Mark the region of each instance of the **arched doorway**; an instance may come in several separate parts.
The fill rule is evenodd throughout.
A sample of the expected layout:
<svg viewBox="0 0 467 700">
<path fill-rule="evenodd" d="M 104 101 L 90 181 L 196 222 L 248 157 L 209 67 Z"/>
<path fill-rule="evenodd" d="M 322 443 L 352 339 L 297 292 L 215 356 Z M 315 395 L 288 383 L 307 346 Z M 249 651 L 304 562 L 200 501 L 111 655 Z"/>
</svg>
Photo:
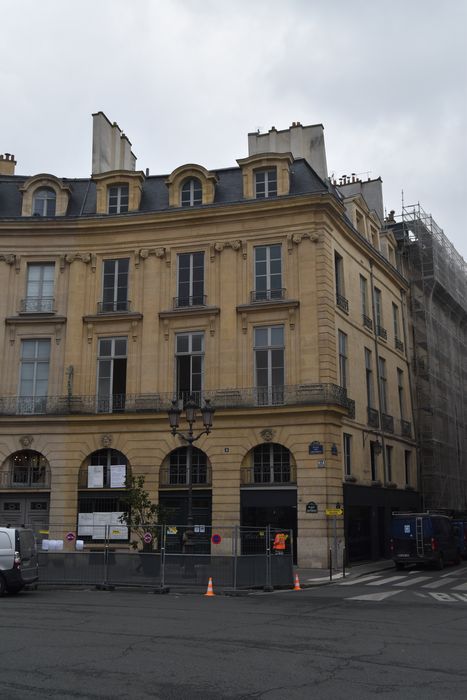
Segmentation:
<svg viewBox="0 0 467 700">
<path fill-rule="evenodd" d="M 124 499 L 131 474 L 130 466 L 126 457 L 123 453 L 113 449 L 100 449 L 90 454 L 81 465 L 78 478 L 78 513 L 77 532 L 78 538 L 89 543 L 101 543 L 108 538 L 115 542 L 127 542 L 129 537 L 128 528 L 121 523 L 120 518 L 127 507 Z"/>
<path fill-rule="evenodd" d="M 262 528 L 268 526 L 293 532 L 293 551 L 295 563 L 297 558 L 297 503 L 296 466 L 291 452 L 281 444 L 268 442 L 258 445 L 247 454 L 241 469 L 241 527 Z"/>
<path fill-rule="evenodd" d="M 170 453 L 165 459 L 160 469 L 159 490 L 159 503 L 169 511 L 172 528 L 168 528 L 167 543 L 167 552 L 182 551 L 182 535 L 187 524 L 190 494 L 187 452 L 188 447 L 180 447 Z M 194 528 L 194 538 L 197 553 L 210 552 L 210 534 L 212 519 L 212 472 L 210 463 L 206 454 L 197 448 L 193 446 L 191 478 L 191 489 L 192 509 Z"/>
<path fill-rule="evenodd" d="M 34 530 L 36 537 L 48 531 L 49 521 L 50 486 L 50 467 L 47 459 L 39 452 L 32 450 L 21 450 L 10 455 L 4 463 L 0 471 L 0 525 L 23 525 Z"/>
</svg>

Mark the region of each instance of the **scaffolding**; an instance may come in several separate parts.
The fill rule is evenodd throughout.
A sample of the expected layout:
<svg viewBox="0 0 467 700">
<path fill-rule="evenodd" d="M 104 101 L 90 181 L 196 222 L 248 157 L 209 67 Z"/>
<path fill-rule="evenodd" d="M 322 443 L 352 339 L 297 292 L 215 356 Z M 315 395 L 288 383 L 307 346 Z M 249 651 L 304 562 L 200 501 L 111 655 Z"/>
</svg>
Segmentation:
<svg viewBox="0 0 467 700">
<path fill-rule="evenodd" d="M 393 230 L 399 245 L 404 273 L 410 283 L 411 335 L 414 386 L 414 403 L 419 454 L 420 483 L 424 507 L 428 509 L 442 509 L 454 512 L 467 512 L 467 264 L 430 215 L 418 205 L 403 206 L 398 222 Z"/>
</svg>

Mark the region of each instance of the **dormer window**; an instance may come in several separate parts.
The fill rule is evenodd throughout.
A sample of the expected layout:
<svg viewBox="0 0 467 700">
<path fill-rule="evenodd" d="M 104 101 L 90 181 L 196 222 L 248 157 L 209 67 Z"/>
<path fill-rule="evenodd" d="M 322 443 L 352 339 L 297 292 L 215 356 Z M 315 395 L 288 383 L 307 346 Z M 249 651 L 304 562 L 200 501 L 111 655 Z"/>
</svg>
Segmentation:
<svg viewBox="0 0 467 700">
<path fill-rule="evenodd" d="M 129 194 L 129 186 L 125 184 L 123 185 L 116 185 L 108 187 L 108 214 L 114 214 L 124 213 L 128 212 Z"/>
<path fill-rule="evenodd" d="M 190 178 L 185 180 L 181 188 L 181 206 L 184 207 L 193 206 L 202 204 L 202 182 L 197 178 Z"/>
<path fill-rule="evenodd" d="M 33 215 L 38 216 L 51 217 L 55 216 L 56 208 L 56 192 L 51 188 L 41 188 L 34 193 L 33 200 Z"/>
<path fill-rule="evenodd" d="M 274 197 L 277 196 L 277 168 L 271 168 L 269 169 L 259 170 L 255 171 L 255 195 L 257 199 L 262 198 Z"/>
</svg>

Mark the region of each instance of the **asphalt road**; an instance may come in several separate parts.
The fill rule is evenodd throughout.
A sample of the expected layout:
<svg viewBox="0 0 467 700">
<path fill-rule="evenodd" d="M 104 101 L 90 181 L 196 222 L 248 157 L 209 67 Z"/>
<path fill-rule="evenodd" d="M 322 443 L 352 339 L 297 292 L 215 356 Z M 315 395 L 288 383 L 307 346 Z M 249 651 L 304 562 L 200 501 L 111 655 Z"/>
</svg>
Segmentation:
<svg viewBox="0 0 467 700">
<path fill-rule="evenodd" d="M 232 700 L 308 700 L 385 698 L 454 700 L 467 697 L 467 585 L 467 565 L 438 572 L 381 572 L 372 578 L 352 579 L 299 592 L 285 591 L 237 598 L 171 594 L 159 596 L 144 591 L 46 590 L 30 591 L 0 600 L 0 699 L 5 700 L 73 699 Z"/>
</svg>

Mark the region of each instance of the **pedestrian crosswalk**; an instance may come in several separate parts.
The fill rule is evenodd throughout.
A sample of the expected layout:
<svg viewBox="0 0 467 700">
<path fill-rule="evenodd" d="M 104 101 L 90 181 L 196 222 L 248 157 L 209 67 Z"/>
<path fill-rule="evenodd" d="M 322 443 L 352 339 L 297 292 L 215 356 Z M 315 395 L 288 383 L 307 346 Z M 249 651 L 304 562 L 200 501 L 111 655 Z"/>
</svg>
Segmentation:
<svg viewBox="0 0 467 700">
<path fill-rule="evenodd" d="M 417 596 L 430 597 L 436 600 L 449 602 L 450 598 L 454 601 L 459 601 L 467 602 L 467 568 L 461 567 L 445 573 L 415 570 L 408 571 L 403 574 L 399 572 L 392 574 L 385 572 L 369 574 L 354 579 L 342 580 L 336 584 L 341 587 L 364 587 L 368 590 L 367 594 L 351 596 L 351 600 L 381 601 L 405 591 L 417 592 Z M 452 592 L 451 597 L 446 593 Z"/>
</svg>

